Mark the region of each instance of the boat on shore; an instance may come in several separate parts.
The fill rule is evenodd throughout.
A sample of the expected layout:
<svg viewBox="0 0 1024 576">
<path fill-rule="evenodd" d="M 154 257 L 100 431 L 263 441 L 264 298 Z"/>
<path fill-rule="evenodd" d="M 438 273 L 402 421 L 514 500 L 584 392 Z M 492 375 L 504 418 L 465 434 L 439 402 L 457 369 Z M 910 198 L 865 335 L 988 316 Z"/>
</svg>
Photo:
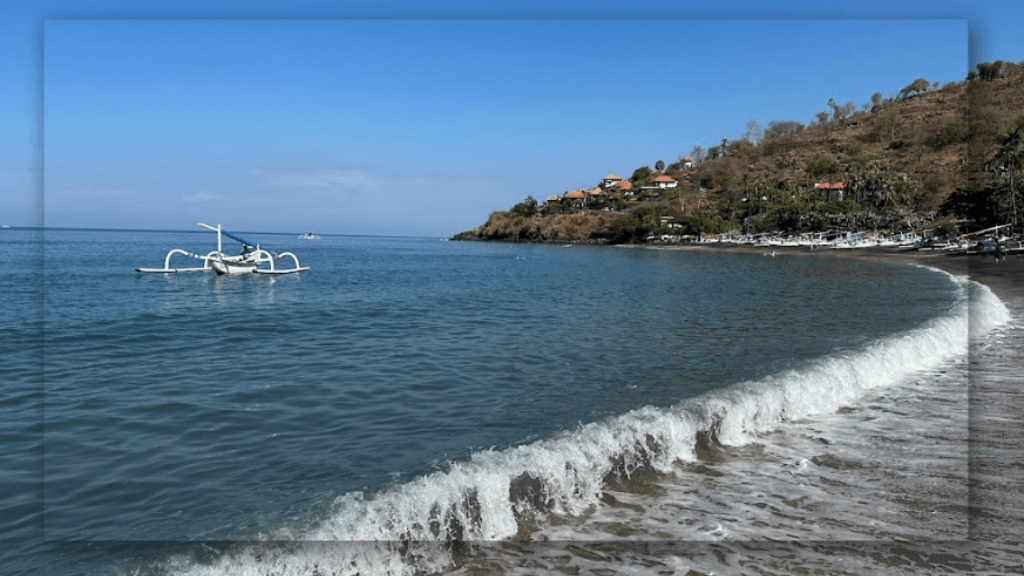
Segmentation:
<svg viewBox="0 0 1024 576">
<path fill-rule="evenodd" d="M 205 272 L 212 271 L 219 275 L 262 274 L 287 274 L 310 270 L 301 266 L 297 257 L 292 252 L 274 253 L 262 247 L 257 243 L 223 229 L 219 224 L 215 227 L 202 223 L 197 223 L 201 227 L 217 232 L 217 249 L 203 255 L 190 253 L 181 249 L 173 249 L 167 253 L 163 268 L 136 268 L 136 272 L 147 273 Z M 202 267 L 170 268 L 171 257 L 175 254 L 179 254 L 204 261 Z M 223 250 L 223 235 L 242 244 L 241 252 L 236 255 L 228 255 Z M 291 257 L 295 267 L 282 269 L 275 266 L 275 261 Z"/>
</svg>

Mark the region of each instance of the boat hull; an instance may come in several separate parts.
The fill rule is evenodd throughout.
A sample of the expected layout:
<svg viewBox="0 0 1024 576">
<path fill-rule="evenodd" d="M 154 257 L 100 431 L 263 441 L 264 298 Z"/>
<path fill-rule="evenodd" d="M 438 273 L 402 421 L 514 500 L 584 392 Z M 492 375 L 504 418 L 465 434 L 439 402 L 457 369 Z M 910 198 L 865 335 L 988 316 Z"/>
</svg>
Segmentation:
<svg viewBox="0 0 1024 576">
<path fill-rule="evenodd" d="M 232 275 L 252 273 L 257 270 L 257 264 L 252 262 L 232 262 L 221 260 L 211 260 L 210 265 L 218 275 Z"/>
</svg>

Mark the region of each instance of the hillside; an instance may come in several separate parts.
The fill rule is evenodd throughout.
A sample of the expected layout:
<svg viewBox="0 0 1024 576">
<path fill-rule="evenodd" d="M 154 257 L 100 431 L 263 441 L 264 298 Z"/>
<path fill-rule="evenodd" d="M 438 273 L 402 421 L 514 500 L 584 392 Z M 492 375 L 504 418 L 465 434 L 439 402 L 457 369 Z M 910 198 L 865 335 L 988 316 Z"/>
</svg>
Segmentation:
<svg viewBox="0 0 1024 576">
<path fill-rule="evenodd" d="M 456 239 L 544 242 L 635 242 L 651 234 L 792 233 L 852 229 L 875 229 L 895 232 L 941 226 L 946 234 L 1016 221 L 1021 200 L 1018 157 L 1024 149 L 1024 66 L 999 61 L 981 65 L 964 80 L 941 87 L 917 78 L 896 97 L 884 100 L 878 92 L 858 110 L 854 103 L 840 105 L 830 100 L 815 122 L 807 126 L 795 121 L 772 121 L 762 128 L 751 120 L 745 137 L 708 148 L 695 147 L 673 164 L 638 167 L 630 178 L 598 180 L 586 187 L 538 202 L 530 197 L 507 211 L 493 212 L 485 224 L 457 235 Z"/>
</svg>

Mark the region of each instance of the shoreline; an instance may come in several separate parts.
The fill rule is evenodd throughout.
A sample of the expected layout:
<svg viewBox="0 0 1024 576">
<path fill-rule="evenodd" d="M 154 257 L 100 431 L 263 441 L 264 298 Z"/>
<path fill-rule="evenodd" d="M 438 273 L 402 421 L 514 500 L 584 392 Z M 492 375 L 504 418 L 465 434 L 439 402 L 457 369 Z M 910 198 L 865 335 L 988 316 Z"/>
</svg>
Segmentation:
<svg viewBox="0 0 1024 576">
<path fill-rule="evenodd" d="M 915 264 L 931 267 L 984 284 L 990 288 L 1000 299 L 1024 301 L 1024 254 L 1006 255 L 1001 262 L 996 262 L 994 256 L 962 255 L 952 256 L 941 252 L 937 253 L 876 247 L 844 250 L 832 250 L 812 251 L 802 247 L 772 247 L 718 244 L 648 246 L 650 250 L 704 250 L 761 255 L 773 253 L 777 256 L 801 256 L 826 255 L 847 258 Z"/>
</svg>

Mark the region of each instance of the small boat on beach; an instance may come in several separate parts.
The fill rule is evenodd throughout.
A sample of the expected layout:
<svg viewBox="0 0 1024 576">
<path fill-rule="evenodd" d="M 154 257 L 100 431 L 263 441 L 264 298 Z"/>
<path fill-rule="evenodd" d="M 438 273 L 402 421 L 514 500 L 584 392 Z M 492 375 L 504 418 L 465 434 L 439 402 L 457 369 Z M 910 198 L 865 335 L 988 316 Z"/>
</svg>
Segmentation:
<svg viewBox="0 0 1024 576">
<path fill-rule="evenodd" d="M 264 274 L 287 274 L 310 270 L 309 268 L 300 266 L 298 259 L 292 252 L 274 253 L 263 248 L 257 243 L 223 229 L 219 224 L 215 227 L 202 223 L 197 223 L 201 227 L 217 232 L 217 249 L 204 255 L 194 254 L 181 249 L 173 249 L 166 254 L 164 268 L 136 268 L 136 272 L 149 273 L 202 272 L 213 271 L 219 275 L 233 275 L 253 273 Z M 173 254 L 179 254 L 204 261 L 202 267 L 171 268 L 170 261 Z M 241 252 L 237 255 L 226 255 L 223 250 L 222 235 L 242 244 Z M 281 260 L 289 257 L 294 261 L 294 268 L 279 269 L 275 265 L 275 260 Z"/>
<path fill-rule="evenodd" d="M 315 234 L 311 232 L 307 232 L 306 234 L 301 235 L 298 237 L 299 239 L 312 240 L 321 240 L 320 236 Z"/>
</svg>

